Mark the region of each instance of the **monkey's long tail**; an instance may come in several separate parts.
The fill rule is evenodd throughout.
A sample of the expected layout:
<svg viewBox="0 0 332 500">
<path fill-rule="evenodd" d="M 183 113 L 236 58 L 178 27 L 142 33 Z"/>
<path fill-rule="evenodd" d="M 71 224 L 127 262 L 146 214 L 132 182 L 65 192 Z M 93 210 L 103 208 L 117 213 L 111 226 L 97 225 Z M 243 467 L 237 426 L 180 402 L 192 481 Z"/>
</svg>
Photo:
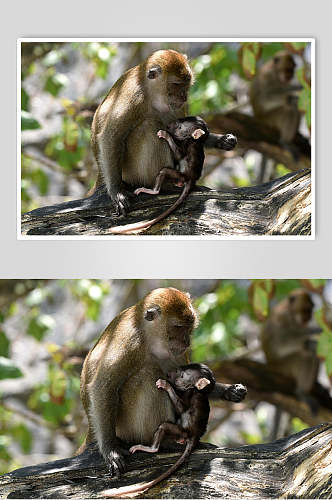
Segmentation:
<svg viewBox="0 0 332 500">
<path fill-rule="evenodd" d="M 195 440 L 189 439 L 186 444 L 186 447 L 182 454 L 175 464 L 173 465 L 161 475 L 155 479 L 145 483 L 140 483 L 129 486 L 127 486 L 105 490 L 101 493 L 104 497 L 117 498 L 117 497 L 124 498 L 133 498 L 139 494 L 144 492 L 157 484 L 168 477 L 179 468 L 186 459 L 191 453 L 197 444 Z"/>
<path fill-rule="evenodd" d="M 175 210 L 184 200 L 188 195 L 193 185 L 189 182 L 187 182 L 184 187 L 180 195 L 173 205 L 161 214 L 155 218 L 149 221 L 142 223 L 135 223 L 122 226 L 117 226 L 109 228 L 109 232 L 113 234 L 129 234 L 134 233 L 143 229 L 147 229 L 160 221 L 165 218 Z"/>
</svg>

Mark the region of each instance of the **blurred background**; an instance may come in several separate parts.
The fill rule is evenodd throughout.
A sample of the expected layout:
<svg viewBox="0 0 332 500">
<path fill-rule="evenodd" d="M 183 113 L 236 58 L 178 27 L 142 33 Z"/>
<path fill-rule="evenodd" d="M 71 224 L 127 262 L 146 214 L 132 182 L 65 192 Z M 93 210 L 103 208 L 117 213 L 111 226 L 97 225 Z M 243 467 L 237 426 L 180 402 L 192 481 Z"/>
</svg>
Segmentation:
<svg viewBox="0 0 332 500">
<path fill-rule="evenodd" d="M 90 128 L 94 112 L 106 93 L 123 72 L 139 63 L 155 50 L 162 48 L 171 48 L 188 54 L 196 76 L 195 83 L 190 91 L 189 114 L 200 115 L 206 119 L 212 131 L 218 133 L 234 133 L 238 138 L 238 147 L 233 151 L 210 150 L 207 156 L 200 184 L 216 189 L 224 187 L 240 187 L 259 184 L 284 175 L 289 172 L 310 166 L 311 92 L 311 44 L 303 42 L 278 43 L 274 42 L 259 43 L 255 42 L 228 43 L 198 42 L 127 42 L 22 42 L 21 47 L 21 105 L 22 155 L 21 170 L 22 212 L 72 199 L 84 197 L 96 179 L 96 168 L 90 146 Z M 248 92 L 260 68 L 280 50 L 287 50 L 293 57 L 296 64 L 294 81 L 302 85 L 302 90 L 289 97 L 295 102 L 301 119 L 291 145 L 280 142 L 280 131 L 271 128 L 258 116 L 254 116 Z"/>
<path fill-rule="evenodd" d="M 332 420 L 332 280 L 81 280 L 0 280 L 0 474 L 19 467 L 71 456 L 81 443 L 86 431 L 86 422 L 79 396 L 79 378 L 84 357 L 110 321 L 123 309 L 134 304 L 152 289 L 161 286 L 172 286 L 190 292 L 200 317 L 200 324 L 193 336 L 191 356 L 192 361 L 208 363 L 215 373 L 217 380 L 227 383 L 245 383 L 249 394 L 243 402 L 237 404 L 221 401 L 212 404 L 208 431 L 202 440 L 221 446 L 235 446 L 265 442 L 299 431 L 309 426 Z M 292 365 L 286 360 L 281 371 L 267 363 L 261 337 L 262 329 L 271 334 L 270 319 L 280 305 L 289 303 L 289 295 L 297 288 L 303 288 L 314 303 L 313 314 L 308 325 L 314 333 L 308 345 L 294 355 L 297 360 L 305 353 L 317 362 L 317 371 L 307 394 L 300 396 L 291 373 Z M 304 379 L 309 376 L 309 364 L 301 368 Z"/>
</svg>

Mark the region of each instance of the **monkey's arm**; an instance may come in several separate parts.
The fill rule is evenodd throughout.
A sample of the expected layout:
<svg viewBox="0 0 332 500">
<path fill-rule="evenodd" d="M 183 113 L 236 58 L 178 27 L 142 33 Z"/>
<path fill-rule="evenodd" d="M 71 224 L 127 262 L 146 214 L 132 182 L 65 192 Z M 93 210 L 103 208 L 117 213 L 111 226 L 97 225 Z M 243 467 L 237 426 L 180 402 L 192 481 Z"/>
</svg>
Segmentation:
<svg viewBox="0 0 332 500">
<path fill-rule="evenodd" d="M 228 151 L 234 149 L 237 143 L 237 138 L 232 134 L 220 134 L 212 133 L 210 132 L 208 137 L 205 142 L 204 146 L 208 148 L 213 148 L 222 149 Z"/>
<path fill-rule="evenodd" d="M 100 362 L 92 380 L 88 385 L 88 393 L 90 401 L 90 418 L 93 425 L 93 430 L 101 453 L 112 474 L 118 477 L 125 469 L 125 464 L 123 456 L 123 451 L 118 444 L 115 429 L 119 408 L 119 393 L 124 382 L 130 377 L 132 373 L 140 368 L 140 361 L 137 355 L 139 347 L 134 350 L 127 352 L 116 351 L 111 345 Z"/>
<path fill-rule="evenodd" d="M 247 388 L 241 384 L 228 384 L 216 383 L 214 389 L 209 395 L 209 399 L 215 400 L 222 399 L 229 401 L 238 402 L 242 401 L 245 397 L 247 393 Z"/>
<path fill-rule="evenodd" d="M 178 147 L 168 132 L 163 130 L 159 130 L 157 134 L 159 138 L 163 138 L 168 144 L 173 154 L 176 161 L 178 162 L 180 161 L 182 157 L 180 149 Z"/>
<path fill-rule="evenodd" d="M 95 144 L 95 151 L 97 162 L 106 186 L 107 192 L 113 203 L 117 212 L 125 215 L 129 208 L 129 203 L 130 193 L 123 188 L 122 176 L 123 164 L 127 138 L 132 130 L 140 123 L 135 118 L 135 109 L 129 114 L 129 107 L 118 110 L 114 100 L 111 95 L 110 98 L 105 100 L 97 114 L 92 127 L 93 140 Z M 103 123 L 103 126 L 97 124 Z"/>
<path fill-rule="evenodd" d="M 187 409 L 180 397 L 177 395 L 173 388 L 167 381 L 160 379 L 156 382 L 157 389 L 161 389 L 167 392 L 170 399 L 177 413 L 180 415 Z"/>
</svg>

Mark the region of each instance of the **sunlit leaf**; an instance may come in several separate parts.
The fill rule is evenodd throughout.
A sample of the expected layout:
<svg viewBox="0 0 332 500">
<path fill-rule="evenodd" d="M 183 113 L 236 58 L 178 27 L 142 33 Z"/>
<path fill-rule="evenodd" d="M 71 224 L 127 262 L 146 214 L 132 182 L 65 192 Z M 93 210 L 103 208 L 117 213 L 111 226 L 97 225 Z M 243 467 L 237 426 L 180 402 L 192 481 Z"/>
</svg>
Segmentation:
<svg viewBox="0 0 332 500">
<path fill-rule="evenodd" d="M 0 357 L 0 380 L 14 378 L 19 378 L 23 376 L 23 374 L 19 368 L 15 365 L 13 361 L 5 357 L 1 356 Z"/>
<path fill-rule="evenodd" d="M 8 358 L 9 356 L 9 352 L 10 342 L 6 335 L 4 331 L 0 331 L 0 356 Z"/>
<path fill-rule="evenodd" d="M 39 129 L 42 127 L 41 126 L 37 120 L 33 117 L 31 113 L 23 110 L 21 112 L 21 129 L 22 131 L 27 130 Z"/>
</svg>

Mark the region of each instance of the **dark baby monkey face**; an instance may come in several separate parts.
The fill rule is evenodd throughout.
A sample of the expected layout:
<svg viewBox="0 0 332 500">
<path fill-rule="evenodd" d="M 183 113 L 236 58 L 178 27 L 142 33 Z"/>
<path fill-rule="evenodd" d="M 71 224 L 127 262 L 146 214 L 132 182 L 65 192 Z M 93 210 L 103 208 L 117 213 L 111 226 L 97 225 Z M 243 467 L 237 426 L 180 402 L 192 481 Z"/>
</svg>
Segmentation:
<svg viewBox="0 0 332 500">
<path fill-rule="evenodd" d="M 167 126 L 167 130 L 172 137 L 178 140 L 183 141 L 181 140 L 191 139 L 205 141 L 207 138 L 209 131 L 207 125 L 204 120 L 199 117 L 188 117 L 179 119 L 172 122 Z"/>
<path fill-rule="evenodd" d="M 213 374 L 207 366 L 199 364 L 193 363 L 185 366 L 182 366 L 175 370 L 173 370 L 167 374 L 167 380 L 173 385 L 176 390 L 181 391 L 185 391 L 196 388 L 198 390 L 203 391 L 204 389 L 209 392 L 212 391 L 215 384 L 215 380 Z"/>
</svg>

